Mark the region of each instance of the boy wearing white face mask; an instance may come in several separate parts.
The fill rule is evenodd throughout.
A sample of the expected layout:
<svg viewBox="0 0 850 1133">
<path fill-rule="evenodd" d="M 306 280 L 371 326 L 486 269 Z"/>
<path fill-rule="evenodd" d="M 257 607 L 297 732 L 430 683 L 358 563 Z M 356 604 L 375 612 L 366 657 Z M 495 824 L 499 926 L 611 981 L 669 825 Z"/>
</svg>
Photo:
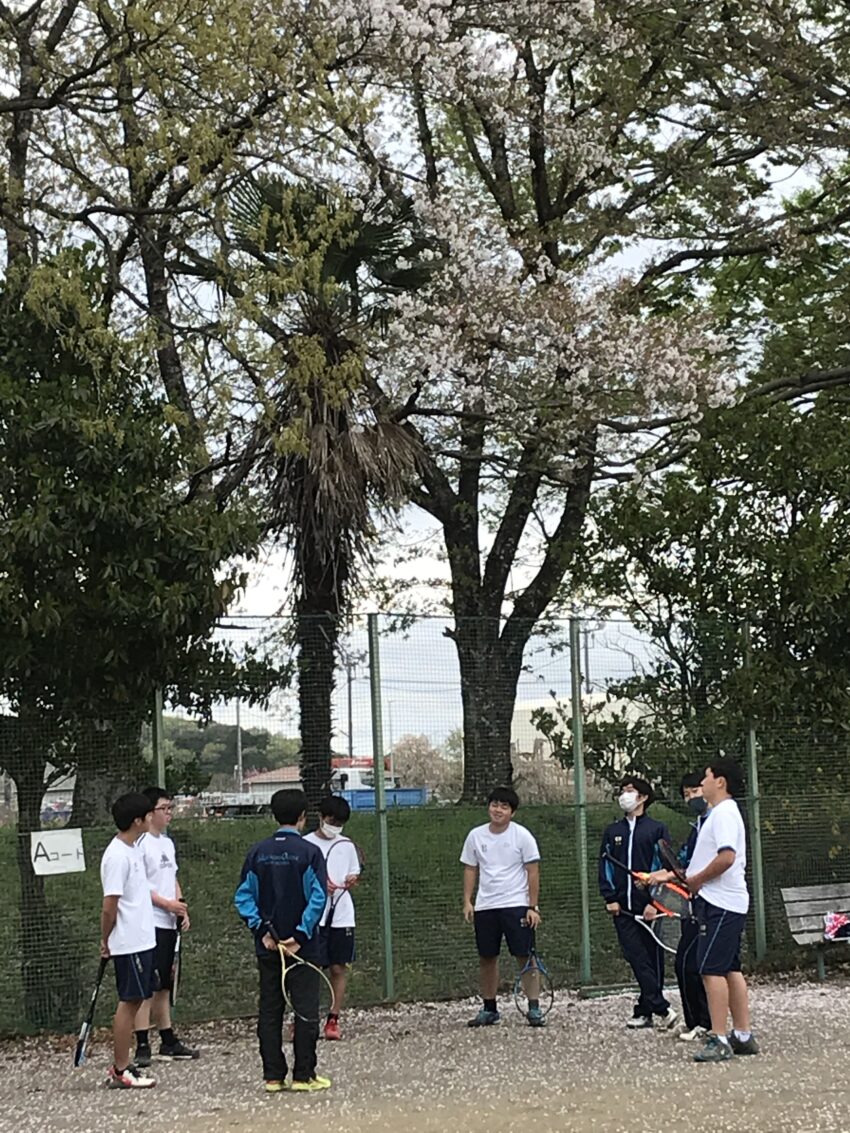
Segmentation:
<svg viewBox="0 0 850 1133">
<path fill-rule="evenodd" d="M 323 966 L 327 968 L 334 993 L 334 1009 L 325 1022 L 324 1038 L 330 1040 L 341 1039 L 339 1016 L 345 997 L 348 971 L 355 958 L 355 913 L 351 890 L 359 878 L 361 868 L 355 844 L 342 836 L 344 826 L 350 817 L 350 806 L 344 798 L 332 795 L 322 799 L 319 805 L 320 823 L 318 830 L 306 836 L 305 840 L 318 846 L 325 858 L 328 870 L 329 896 L 320 924 L 323 954 Z M 334 910 L 332 926 L 328 927 L 327 923 L 332 901 Z"/>
<path fill-rule="evenodd" d="M 662 867 L 657 843 L 671 840 L 667 827 L 645 813 L 655 797 L 651 785 L 640 777 L 627 775 L 621 783 L 618 801 L 625 817 L 607 826 L 603 836 L 599 864 L 599 887 L 608 911 L 612 916 L 624 957 L 632 969 L 641 992 L 631 1018 L 626 1025 L 630 1028 L 652 1028 L 654 1016 L 664 1028 L 672 1028 L 678 1017 L 664 996 L 664 953 L 647 931 L 633 917 L 642 915 L 649 901 L 648 890 L 637 885 L 627 871 L 650 872 Z M 618 869 L 605 855 L 611 855 L 626 868 Z"/>
</svg>

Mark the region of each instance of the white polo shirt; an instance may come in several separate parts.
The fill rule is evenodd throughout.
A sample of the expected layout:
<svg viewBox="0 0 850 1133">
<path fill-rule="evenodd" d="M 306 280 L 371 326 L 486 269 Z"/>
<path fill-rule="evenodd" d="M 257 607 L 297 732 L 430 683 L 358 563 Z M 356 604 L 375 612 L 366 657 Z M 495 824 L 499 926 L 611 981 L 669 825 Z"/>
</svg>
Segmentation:
<svg viewBox="0 0 850 1133">
<path fill-rule="evenodd" d="M 713 861 L 721 850 L 730 849 L 735 852 L 734 863 L 719 877 L 705 883 L 698 894 L 711 904 L 731 912 L 746 913 L 749 907 L 749 895 L 746 883 L 746 831 L 740 811 L 734 799 L 729 798 L 712 807 L 700 827 L 693 855 L 687 869 L 687 876 L 692 876 L 700 872 Z"/>
<path fill-rule="evenodd" d="M 460 858 L 465 866 L 477 866 L 479 871 L 477 893 L 474 907 L 476 911 L 499 908 L 528 907 L 529 898 L 527 865 L 540 860 L 540 853 L 535 839 L 525 827 L 511 822 L 505 831 L 499 834 L 491 833 L 489 823 L 473 829 L 466 838 Z"/>
<path fill-rule="evenodd" d="M 322 838 L 315 832 L 304 836 L 306 841 L 318 846 L 326 860 L 328 879 L 338 885 L 342 885 L 349 875 L 359 875 L 361 871 L 360 863 L 355 845 L 351 840 L 343 836 L 332 839 Z M 320 923 L 321 927 L 326 924 L 331 904 L 334 903 L 333 929 L 355 928 L 355 908 L 351 892 L 347 891 L 329 894 Z"/>
<path fill-rule="evenodd" d="M 146 873 L 152 893 L 167 899 L 175 899 L 177 891 L 177 866 L 174 842 L 166 833 L 156 835 L 149 831 L 142 835 L 138 843 L 143 855 Z M 176 915 L 154 905 L 154 925 L 159 928 L 176 929 Z"/>
<path fill-rule="evenodd" d="M 128 845 L 115 836 L 105 851 L 101 861 L 101 878 L 104 896 L 119 896 L 116 922 L 109 936 L 108 943 L 110 955 L 126 955 L 146 951 L 155 947 L 156 941 L 151 890 L 145 871 L 143 854 L 138 844 Z"/>
</svg>

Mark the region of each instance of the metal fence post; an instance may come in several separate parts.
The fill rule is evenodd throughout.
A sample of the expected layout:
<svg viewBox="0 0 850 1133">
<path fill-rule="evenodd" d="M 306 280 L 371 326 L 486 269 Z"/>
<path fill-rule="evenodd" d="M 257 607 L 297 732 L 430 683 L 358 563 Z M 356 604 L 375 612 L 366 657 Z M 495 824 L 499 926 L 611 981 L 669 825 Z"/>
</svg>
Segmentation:
<svg viewBox="0 0 850 1133">
<path fill-rule="evenodd" d="M 390 888 L 390 879 L 383 739 L 378 614 L 369 614 L 367 618 L 368 624 L 368 636 L 371 706 L 373 762 L 381 886 L 380 893 L 384 970 L 384 997 L 391 1001 L 394 997 L 394 980 Z"/>
<path fill-rule="evenodd" d="M 753 885 L 753 903 L 756 959 L 760 960 L 765 956 L 767 949 L 764 881 L 757 747 L 757 740 L 754 720 L 751 709 L 748 713 L 746 744 L 746 753 L 748 788 L 748 819 Z M 751 668 L 751 628 L 747 623 L 744 627 L 744 663 L 747 670 Z"/>
<path fill-rule="evenodd" d="M 162 688 L 157 686 L 154 691 L 154 704 L 152 724 L 152 745 L 154 762 L 156 769 L 156 785 L 164 789 L 166 786 L 165 756 L 164 745 L 163 698 Z"/>
<path fill-rule="evenodd" d="M 571 678 L 572 745 L 573 755 L 574 795 L 576 822 L 576 851 L 579 887 L 580 907 L 580 979 L 583 986 L 591 982 L 591 947 L 588 862 L 586 787 L 583 742 L 582 681 L 580 643 L 581 619 L 572 616 L 569 627 Z"/>
</svg>

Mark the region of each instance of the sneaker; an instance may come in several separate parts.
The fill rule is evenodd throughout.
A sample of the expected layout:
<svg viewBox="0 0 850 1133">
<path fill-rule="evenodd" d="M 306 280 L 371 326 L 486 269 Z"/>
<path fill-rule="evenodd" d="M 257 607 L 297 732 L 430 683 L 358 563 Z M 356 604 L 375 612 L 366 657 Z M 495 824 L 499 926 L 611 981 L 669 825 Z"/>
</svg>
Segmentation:
<svg viewBox="0 0 850 1133">
<path fill-rule="evenodd" d="M 707 1028 L 698 1025 L 688 1030 L 686 1030 L 679 1034 L 678 1039 L 683 1042 L 693 1042 L 702 1039 L 708 1033 Z"/>
<path fill-rule="evenodd" d="M 267 1093 L 276 1093 L 284 1091 L 290 1088 L 288 1082 L 284 1080 L 266 1080 L 264 1083 L 264 1088 Z"/>
<path fill-rule="evenodd" d="M 341 1035 L 338 1017 L 328 1018 L 325 1024 L 323 1031 L 324 1040 L 341 1040 Z"/>
<path fill-rule="evenodd" d="M 144 1089 L 154 1087 L 156 1083 L 155 1078 L 144 1076 L 137 1066 L 131 1065 L 119 1072 L 113 1064 L 108 1071 L 107 1084 L 110 1089 Z"/>
<path fill-rule="evenodd" d="M 668 1030 L 674 1027 L 678 1021 L 678 1013 L 670 1007 L 665 1014 L 658 1016 L 657 1025 L 662 1029 Z"/>
<path fill-rule="evenodd" d="M 651 1016 L 634 1016 L 626 1022 L 626 1027 L 630 1029 L 638 1029 L 653 1028 L 653 1020 Z"/>
<path fill-rule="evenodd" d="M 695 1062 L 718 1062 L 728 1060 L 733 1057 L 731 1046 L 726 1042 L 713 1033 L 709 1032 L 705 1046 L 692 1057 Z"/>
<path fill-rule="evenodd" d="M 308 1081 L 293 1080 L 289 1088 L 294 1092 L 313 1092 L 330 1088 L 332 1084 L 331 1079 L 317 1075 Z"/>
<path fill-rule="evenodd" d="M 747 1040 L 740 1040 L 733 1031 L 728 1037 L 729 1042 L 732 1052 L 736 1055 L 756 1055 L 761 1053 L 757 1042 L 752 1034 Z"/>
<path fill-rule="evenodd" d="M 135 1059 L 134 1061 L 135 1065 L 142 1068 L 146 1068 L 150 1066 L 152 1061 L 152 1054 L 150 1044 L 139 1044 L 136 1049 Z"/>
<path fill-rule="evenodd" d="M 468 1027 L 479 1027 L 497 1024 L 500 1020 L 500 1015 L 498 1011 L 491 1011 L 481 1008 L 477 1014 L 473 1019 L 468 1021 Z"/>
<path fill-rule="evenodd" d="M 199 1051 L 186 1046 L 177 1038 L 174 1043 L 168 1045 L 164 1043 L 160 1045 L 159 1051 L 156 1056 L 157 1060 L 167 1061 L 178 1060 L 193 1060 L 199 1058 Z"/>
<path fill-rule="evenodd" d="M 544 1027 L 546 1023 L 545 1017 L 539 1007 L 529 1008 L 527 1015 L 528 1025 L 534 1027 Z"/>
</svg>

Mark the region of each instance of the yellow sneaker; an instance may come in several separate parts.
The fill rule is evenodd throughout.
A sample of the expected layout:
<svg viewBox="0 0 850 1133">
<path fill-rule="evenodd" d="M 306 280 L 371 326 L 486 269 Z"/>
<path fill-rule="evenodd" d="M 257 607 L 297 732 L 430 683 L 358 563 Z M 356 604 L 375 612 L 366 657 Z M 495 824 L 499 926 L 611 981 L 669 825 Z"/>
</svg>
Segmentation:
<svg viewBox="0 0 850 1133">
<path fill-rule="evenodd" d="M 267 1080 L 264 1084 L 264 1088 L 267 1093 L 275 1093 L 287 1090 L 289 1087 L 287 1081 L 275 1080 Z"/>
<path fill-rule="evenodd" d="M 315 1076 L 312 1080 L 306 1081 L 293 1080 L 290 1089 L 294 1092 L 314 1092 L 330 1088 L 331 1084 L 331 1080 L 325 1077 Z"/>
</svg>

